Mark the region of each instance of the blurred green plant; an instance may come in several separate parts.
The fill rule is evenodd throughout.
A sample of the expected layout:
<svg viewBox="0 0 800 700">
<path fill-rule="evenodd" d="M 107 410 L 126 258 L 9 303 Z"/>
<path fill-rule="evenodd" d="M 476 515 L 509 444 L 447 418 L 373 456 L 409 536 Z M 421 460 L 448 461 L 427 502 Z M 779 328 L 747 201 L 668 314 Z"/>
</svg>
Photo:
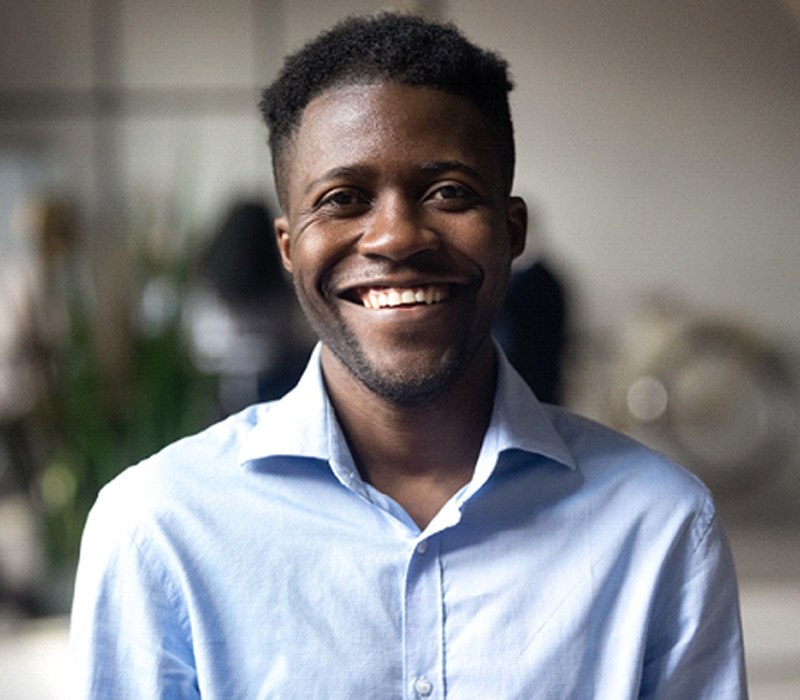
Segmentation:
<svg viewBox="0 0 800 700">
<path fill-rule="evenodd" d="M 39 505 L 43 516 L 44 540 L 48 560 L 56 564 L 70 564 L 77 560 L 78 547 L 86 516 L 101 487 L 127 466 L 151 454 L 165 445 L 202 427 L 208 422 L 215 389 L 214 378 L 196 371 L 185 351 L 179 313 L 155 335 L 135 335 L 131 338 L 128 375 L 122 385 L 103 376 L 102 363 L 98 357 L 92 326 L 83 309 L 75 305 L 72 310 L 71 337 L 55 364 L 54 384 L 42 407 L 47 416 L 45 423 L 53 432 L 53 453 L 38 479 Z"/>
<path fill-rule="evenodd" d="M 123 283 L 125 304 L 110 315 L 112 329 L 102 329 L 98 320 L 103 303 L 109 303 L 100 293 L 86 288 L 86 251 L 78 251 L 70 235 L 62 231 L 59 247 L 42 246 L 41 263 L 47 280 L 59 279 L 57 293 L 61 298 L 65 330 L 58 342 L 36 341 L 42 368 L 46 375 L 45 388 L 35 410 L 27 418 L 34 428 L 28 432 L 38 444 L 37 454 L 18 465 L 19 479 L 39 512 L 46 559 L 52 570 L 70 570 L 76 565 L 81 535 L 87 515 L 101 487 L 125 468 L 175 440 L 202 428 L 215 417 L 216 377 L 200 372 L 193 364 L 185 342 L 182 306 L 190 280 L 190 256 L 186 253 L 158 258 L 146 244 L 124 256 L 124 274 L 133 284 Z M 117 354 L 122 358 L 110 363 L 103 350 L 109 332 L 114 335 Z M 143 309 L 143 295 L 148 295 L 155 312 Z M 45 294 L 46 303 L 53 293 Z"/>
</svg>

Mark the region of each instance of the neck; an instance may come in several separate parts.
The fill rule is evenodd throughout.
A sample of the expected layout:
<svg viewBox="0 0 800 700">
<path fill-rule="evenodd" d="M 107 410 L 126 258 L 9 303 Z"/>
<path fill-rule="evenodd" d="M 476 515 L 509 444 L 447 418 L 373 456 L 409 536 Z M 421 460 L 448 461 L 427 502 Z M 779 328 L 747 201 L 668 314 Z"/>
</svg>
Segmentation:
<svg viewBox="0 0 800 700">
<path fill-rule="evenodd" d="M 422 529 L 448 499 L 471 479 L 484 436 L 491 418 L 496 381 L 496 360 L 493 345 L 488 340 L 477 354 L 464 376 L 441 395 L 421 406 L 398 405 L 384 399 L 368 389 L 340 366 L 330 351 L 323 347 L 323 368 L 329 394 L 361 474 L 365 480 L 400 503 Z"/>
</svg>

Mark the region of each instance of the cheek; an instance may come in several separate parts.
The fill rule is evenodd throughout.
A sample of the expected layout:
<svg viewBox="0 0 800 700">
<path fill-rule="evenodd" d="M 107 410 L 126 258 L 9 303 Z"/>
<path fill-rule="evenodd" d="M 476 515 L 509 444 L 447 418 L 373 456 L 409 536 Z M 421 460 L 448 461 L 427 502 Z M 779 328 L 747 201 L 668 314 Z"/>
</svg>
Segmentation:
<svg viewBox="0 0 800 700">
<path fill-rule="evenodd" d="M 303 259 L 296 259 L 292 276 L 297 295 L 309 301 L 315 295 L 316 289 L 315 277 L 311 273 L 307 264 Z"/>
<path fill-rule="evenodd" d="M 481 267 L 484 273 L 489 276 L 503 278 L 507 276 L 513 258 L 510 241 L 506 235 L 502 224 L 491 220 L 482 220 L 480 224 L 462 233 L 463 251 L 477 264 Z"/>
<path fill-rule="evenodd" d="M 309 298 L 320 295 L 328 273 L 341 257 L 335 244 L 336 237 L 309 228 L 295 238 L 292 248 L 292 273 L 298 292 Z"/>
<path fill-rule="evenodd" d="M 494 231 L 494 235 L 488 236 L 482 241 L 480 246 L 473 250 L 473 259 L 480 267 L 484 276 L 483 283 L 484 292 L 492 299 L 492 303 L 496 305 L 501 302 L 505 295 L 509 281 L 512 261 L 513 257 L 510 245 L 508 240 L 499 236 Z"/>
<path fill-rule="evenodd" d="M 329 217 L 316 216 L 294 233 L 294 247 L 301 251 L 307 260 L 316 263 L 322 260 L 333 259 L 341 256 L 358 228 L 351 220 L 342 220 Z"/>
</svg>

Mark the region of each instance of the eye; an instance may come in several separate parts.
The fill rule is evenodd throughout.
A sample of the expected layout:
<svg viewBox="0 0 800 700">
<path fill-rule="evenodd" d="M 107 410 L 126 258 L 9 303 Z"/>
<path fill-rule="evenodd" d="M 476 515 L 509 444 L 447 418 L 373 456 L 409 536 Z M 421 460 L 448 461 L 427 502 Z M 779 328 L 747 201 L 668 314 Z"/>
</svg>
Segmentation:
<svg viewBox="0 0 800 700">
<path fill-rule="evenodd" d="M 356 190 L 340 188 L 332 191 L 326 194 L 320 199 L 316 205 L 317 209 L 321 209 L 342 214 L 347 214 L 359 211 L 369 204 L 366 196 Z"/>
<path fill-rule="evenodd" d="M 440 208 L 450 211 L 459 211 L 472 207 L 478 200 L 478 195 L 468 186 L 457 183 L 447 183 L 437 186 L 430 190 L 426 197 L 426 201 L 430 202 Z"/>
</svg>

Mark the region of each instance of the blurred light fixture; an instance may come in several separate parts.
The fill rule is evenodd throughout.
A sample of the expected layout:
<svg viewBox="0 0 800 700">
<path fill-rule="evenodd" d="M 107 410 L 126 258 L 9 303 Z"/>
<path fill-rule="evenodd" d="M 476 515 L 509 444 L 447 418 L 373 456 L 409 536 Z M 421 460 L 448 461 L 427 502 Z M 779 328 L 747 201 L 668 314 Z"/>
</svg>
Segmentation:
<svg viewBox="0 0 800 700">
<path fill-rule="evenodd" d="M 631 329 L 619 363 L 616 426 L 644 442 L 668 454 L 694 471 L 716 492 L 728 493 L 757 488 L 791 462 L 797 445 L 798 411 L 799 398 L 795 379 L 788 360 L 767 341 L 744 327 L 728 322 L 686 314 L 650 313 Z"/>
</svg>

